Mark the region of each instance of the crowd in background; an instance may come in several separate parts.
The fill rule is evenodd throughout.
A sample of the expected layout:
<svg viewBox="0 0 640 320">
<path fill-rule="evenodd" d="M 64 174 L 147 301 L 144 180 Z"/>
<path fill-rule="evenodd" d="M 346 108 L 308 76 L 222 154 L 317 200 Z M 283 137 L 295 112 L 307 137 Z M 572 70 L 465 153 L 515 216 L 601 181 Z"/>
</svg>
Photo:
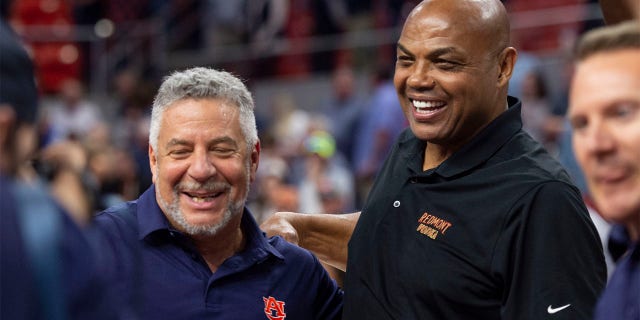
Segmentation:
<svg viewBox="0 0 640 320">
<path fill-rule="evenodd" d="M 122 30 L 138 21 L 161 20 L 167 53 L 198 53 L 204 59 L 218 48 L 239 44 L 246 52 L 243 57 L 227 57 L 215 65 L 241 76 L 252 86 L 259 80 L 291 78 L 303 81 L 324 74 L 331 83 L 329 89 L 303 101 L 286 92 L 267 101 L 256 101 L 257 106 L 268 106 L 269 110 L 258 122 L 262 151 L 258 174 L 249 199 L 252 212 L 259 222 L 275 211 L 342 213 L 360 209 L 371 183 L 394 138 L 407 126 L 391 81 L 396 47 L 391 41 L 366 51 L 348 46 L 349 39 L 338 36 L 361 30 L 393 29 L 401 25 L 409 10 L 419 1 L 351 0 L 335 1 L 283 0 L 239 1 L 77 0 L 16 0 L 3 2 L 11 23 L 25 41 L 34 60 L 42 98 L 38 126 L 41 147 L 72 141 L 79 143 L 85 152 L 86 184 L 91 191 L 94 212 L 120 202 L 134 199 L 151 184 L 147 145 L 150 106 L 160 78 L 172 71 L 134 55 L 114 56 L 113 70 L 109 70 L 108 98 L 94 99 L 92 74 L 96 69 L 95 56 L 84 41 L 41 41 L 28 34 L 37 26 L 51 26 L 50 31 L 71 32 L 77 27 L 109 22 Z M 578 17 L 566 23 L 516 29 L 513 41 L 521 54 L 509 90 L 523 101 L 523 120 L 526 131 L 541 142 L 573 172 L 572 151 L 565 138 L 566 82 L 571 72 L 568 62 L 550 72 L 544 61 L 548 56 L 563 57 L 578 34 L 596 25 L 592 21 Z M 509 0 L 505 2 L 510 12 L 524 12 L 557 6 L 586 4 L 591 1 L 529 1 Z M 45 178 L 55 174 L 55 163 L 38 167 Z M 332 42 L 327 47 L 317 47 L 322 40 Z M 576 182 L 586 192 L 577 173 Z M 364 79 L 364 86 L 358 86 L 358 79 Z M 115 45 L 107 40 L 105 49 Z"/>
</svg>

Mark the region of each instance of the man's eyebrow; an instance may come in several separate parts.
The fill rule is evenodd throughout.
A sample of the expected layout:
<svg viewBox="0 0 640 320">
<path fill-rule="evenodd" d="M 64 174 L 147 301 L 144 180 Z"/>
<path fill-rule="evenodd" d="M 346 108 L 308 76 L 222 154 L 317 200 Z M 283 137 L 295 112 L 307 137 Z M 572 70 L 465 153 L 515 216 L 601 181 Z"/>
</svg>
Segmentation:
<svg viewBox="0 0 640 320">
<path fill-rule="evenodd" d="M 408 49 L 404 47 L 401 43 L 397 43 L 397 48 L 404 52 L 405 53 L 411 55 L 413 55 Z"/>
<path fill-rule="evenodd" d="M 189 145 L 189 144 L 186 140 L 178 139 L 174 139 L 176 138 L 172 139 L 168 142 L 167 142 L 166 146 L 167 148 L 179 145 Z"/>
<path fill-rule="evenodd" d="M 457 51 L 456 48 L 452 47 L 445 47 L 443 48 L 439 48 L 434 50 L 430 52 L 428 56 L 431 57 L 437 57 L 442 56 L 448 54 L 453 54 L 458 53 L 458 49 Z"/>
<path fill-rule="evenodd" d="M 221 144 L 226 143 L 231 144 L 235 147 L 237 146 L 237 142 L 235 140 L 228 136 L 225 136 L 221 137 L 215 138 L 209 141 L 209 144 L 212 145 Z"/>
<path fill-rule="evenodd" d="M 235 140 L 228 136 L 222 136 L 224 137 L 220 137 L 209 140 L 208 143 L 209 145 L 213 145 L 225 143 L 232 144 L 233 146 L 237 146 L 237 144 Z M 174 138 L 169 141 L 166 145 L 166 147 L 191 145 L 191 143 L 186 140 Z"/>
<path fill-rule="evenodd" d="M 429 52 L 428 57 L 432 58 L 448 54 L 451 54 L 458 53 L 458 50 L 454 47 L 442 47 L 444 48 L 439 48 Z M 400 43 L 397 43 L 397 48 L 406 53 L 406 54 L 413 55 L 409 50 Z"/>
</svg>

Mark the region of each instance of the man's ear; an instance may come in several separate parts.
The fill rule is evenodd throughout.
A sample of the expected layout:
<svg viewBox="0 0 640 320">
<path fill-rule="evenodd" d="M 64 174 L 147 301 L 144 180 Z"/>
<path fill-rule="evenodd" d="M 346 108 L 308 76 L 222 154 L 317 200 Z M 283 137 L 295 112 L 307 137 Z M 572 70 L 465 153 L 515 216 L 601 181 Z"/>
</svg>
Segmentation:
<svg viewBox="0 0 640 320">
<path fill-rule="evenodd" d="M 512 75 L 513 71 L 517 58 L 517 52 L 515 48 L 511 47 L 507 47 L 500 53 L 499 60 L 499 70 L 497 82 L 498 87 L 506 87 Z"/>
<path fill-rule="evenodd" d="M 149 143 L 148 152 L 149 162 L 150 168 L 152 175 L 152 182 L 154 182 L 155 184 L 157 173 L 157 160 L 155 152 L 152 147 Z"/>
<path fill-rule="evenodd" d="M 250 165 L 250 181 L 252 182 L 255 180 L 258 167 L 259 163 L 259 157 L 261 149 L 260 141 L 258 140 L 255 144 L 252 150 L 250 157 L 251 164 Z"/>
</svg>

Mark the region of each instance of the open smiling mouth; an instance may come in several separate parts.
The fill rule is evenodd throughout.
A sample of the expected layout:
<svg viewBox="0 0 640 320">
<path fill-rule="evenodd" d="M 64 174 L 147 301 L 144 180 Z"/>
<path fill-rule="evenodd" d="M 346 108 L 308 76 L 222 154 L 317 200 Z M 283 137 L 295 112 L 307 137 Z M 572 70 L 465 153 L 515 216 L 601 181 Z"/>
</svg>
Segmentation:
<svg viewBox="0 0 640 320">
<path fill-rule="evenodd" d="M 201 203 L 213 201 L 216 198 L 222 195 L 224 192 L 221 191 L 219 192 L 202 194 L 198 193 L 182 192 L 186 195 L 191 198 L 192 201 L 197 203 Z"/>
<path fill-rule="evenodd" d="M 421 114 L 425 114 L 425 115 L 434 113 L 438 111 L 443 108 L 446 104 L 445 102 L 439 101 L 430 101 L 418 100 L 410 99 L 411 102 L 417 113 Z"/>
</svg>

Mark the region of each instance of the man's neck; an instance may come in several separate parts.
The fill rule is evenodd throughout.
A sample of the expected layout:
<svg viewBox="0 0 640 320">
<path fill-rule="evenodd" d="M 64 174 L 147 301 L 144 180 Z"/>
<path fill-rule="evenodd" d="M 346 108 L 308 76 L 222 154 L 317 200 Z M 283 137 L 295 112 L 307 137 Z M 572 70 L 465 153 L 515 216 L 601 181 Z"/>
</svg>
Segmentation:
<svg viewBox="0 0 640 320">
<path fill-rule="evenodd" d="M 425 149 L 424 154 L 423 171 L 435 168 L 447 159 L 452 153 L 443 148 L 436 144 L 428 143 Z"/>
<path fill-rule="evenodd" d="M 245 247 L 246 241 L 244 234 L 240 225 L 240 220 L 236 223 L 230 222 L 224 229 L 219 231 L 217 234 L 210 236 L 190 236 L 196 248 L 207 264 L 212 273 L 215 273 L 221 264 L 226 260 L 237 253 L 242 251 Z"/>
</svg>

